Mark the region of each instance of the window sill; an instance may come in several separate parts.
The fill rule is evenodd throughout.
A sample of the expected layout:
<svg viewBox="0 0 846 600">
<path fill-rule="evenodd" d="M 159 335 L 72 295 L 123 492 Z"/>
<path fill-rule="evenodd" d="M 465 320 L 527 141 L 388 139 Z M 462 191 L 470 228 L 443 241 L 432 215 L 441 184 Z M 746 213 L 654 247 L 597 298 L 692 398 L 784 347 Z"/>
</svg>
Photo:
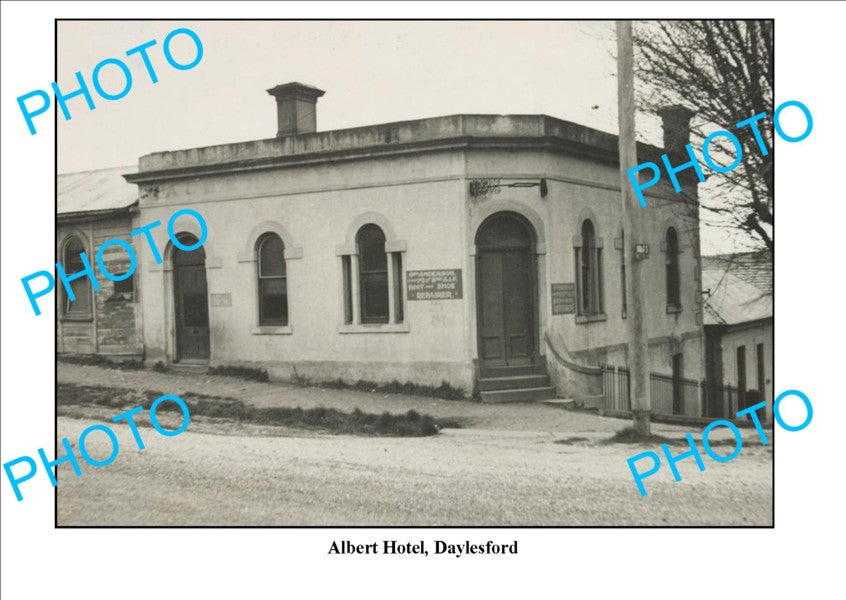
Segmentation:
<svg viewBox="0 0 846 600">
<path fill-rule="evenodd" d="M 65 322 L 93 322 L 93 315 L 63 315 L 60 319 L 60 321 Z"/>
<path fill-rule="evenodd" d="M 681 313 L 682 311 L 682 307 L 678 305 L 667 305 L 666 309 L 666 313 L 669 314 L 674 314 Z"/>
<path fill-rule="evenodd" d="M 575 315 L 575 321 L 577 324 L 582 323 L 587 323 L 603 321 L 607 320 L 607 316 L 603 312 L 602 314 L 586 315 Z"/>
<path fill-rule="evenodd" d="M 342 334 L 363 333 L 408 333 L 410 328 L 408 323 L 399 323 L 397 324 L 344 324 L 338 326 L 338 332 Z"/>
<path fill-rule="evenodd" d="M 254 326 L 252 330 L 253 335 L 292 335 L 292 326 L 288 325 L 286 326 Z"/>
</svg>

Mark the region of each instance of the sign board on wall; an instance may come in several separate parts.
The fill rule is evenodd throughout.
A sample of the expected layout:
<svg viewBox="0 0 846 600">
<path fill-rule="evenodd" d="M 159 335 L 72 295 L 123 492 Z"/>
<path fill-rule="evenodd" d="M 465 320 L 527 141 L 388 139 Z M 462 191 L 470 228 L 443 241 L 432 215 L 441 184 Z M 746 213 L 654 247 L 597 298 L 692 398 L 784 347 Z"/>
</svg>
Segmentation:
<svg viewBox="0 0 846 600">
<path fill-rule="evenodd" d="M 552 315 L 568 314 L 572 314 L 576 312 L 576 292 L 574 283 L 551 283 L 552 301 Z"/>
<path fill-rule="evenodd" d="M 462 281 L 460 269 L 449 269 L 447 270 L 431 270 L 409 271 L 406 274 L 408 294 L 408 300 L 429 300 L 462 299 Z"/>
</svg>

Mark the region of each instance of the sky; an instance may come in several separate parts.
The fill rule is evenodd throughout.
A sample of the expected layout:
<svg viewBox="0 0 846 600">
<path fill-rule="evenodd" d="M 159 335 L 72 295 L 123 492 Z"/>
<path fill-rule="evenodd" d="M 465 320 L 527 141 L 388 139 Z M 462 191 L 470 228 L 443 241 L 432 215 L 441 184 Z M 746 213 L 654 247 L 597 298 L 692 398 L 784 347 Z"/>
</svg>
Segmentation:
<svg viewBox="0 0 846 600">
<path fill-rule="evenodd" d="M 154 152 L 206 146 L 275 137 L 276 129 L 275 101 L 265 90 L 281 83 L 299 81 L 327 91 L 317 104 L 317 130 L 328 130 L 461 113 L 490 114 L 545 114 L 617 134 L 615 37 L 612 22 L 593 21 L 59 21 L 57 85 L 65 94 L 78 88 L 74 74 L 79 70 L 90 84 L 93 67 L 104 58 L 121 58 L 132 69 L 132 87 L 123 98 L 109 102 L 94 94 L 96 108 L 90 111 L 81 96 L 67 100 L 72 120 L 57 119 L 58 173 L 136 165 L 140 156 Z M 166 35 L 178 27 L 192 28 L 202 41 L 204 54 L 199 64 L 190 70 L 175 70 L 166 61 L 161 49 Z M 731 236 L 712 228 L 703 228 L 703 251 L 724 253 L 738 246 Z M 638 115 L 638 137 L 645 142 L 663 145 L 658 118 L 642 113 Z M 151 40 L 158 42 L 148 51 L 159 81 L 153 85 L 139 55 L 127 57 L 125 51 Z M 126 84 L 117 67 L 109 66 L 100 71 L 103 88 L 115 94 Z M 179 62 L 188 62 L 195 54 L 188 36 L 177 36 L 171 49 Z"/>
</svg>

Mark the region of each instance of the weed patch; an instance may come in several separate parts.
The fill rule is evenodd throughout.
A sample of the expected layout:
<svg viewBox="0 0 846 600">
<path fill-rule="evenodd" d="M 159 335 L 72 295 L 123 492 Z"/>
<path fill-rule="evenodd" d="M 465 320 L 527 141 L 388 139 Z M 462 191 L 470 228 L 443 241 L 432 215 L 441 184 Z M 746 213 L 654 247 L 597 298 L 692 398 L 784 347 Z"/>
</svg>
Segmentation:
<svg viewBox="0 0 846 600">
<path fill-rule="evenodd" d="M 268 372 L 264 369 L 246 367 L 230 366 L 218 366 L 208 368 L 208 374 L 213 375 L 220 375 L 224 376 L 237 377 L 242 379 L 263 382 L 267 382 L 269 378 Z"/>
<path fill-rule="evenodd" d="M 652 445 L 661 444 L 666 444 L 669 446 L 690 446 L 686 438 L 671 438 L 655 434 L 651 434 L 647 436 L 640 435 L 633 427 L 628 427 L 617 432 L 609 438 L 600 442 L 605 445 L 616 444 L 648 444 Z M 735 440 L 710 440 L 709 444 L 713 447 L 718 446 L 735 446 Z"/>
<path fill-rule="evenodd" d="M 554 441 L 555 444 L 568 445 L 586 444 L 590 442 L 590 438 L 576 436 L 572 437 L 566 438 Z"/>
<path fill-rule="evenodd" d="M 120 361 L 113 360 L 101 355 L 61 355 L 57 357 L 57 361 L 73 364 L 102 367 L 126 371 L 133 371 L 144 370 L 144 366 L 143 362 L 134 360 Z"/>
<path fill-rule="evenodd" d="M 416 384 L 408 382 L 402 383 L 396 380 L 389 383 L 379 383 L 371 381 L 359 380 L 354 383 L 348 383 L 340 378 L 336 380 L 315 384 L 320 387 L 335 389 L 354 390 L 373 393 L 402 394 L 432 397 L 449 400 L 461 400 L 465 398 L 464 391 L 459 388 L 455 388 L 445 381 L 439 386 L 429 386 Z M 301 383 L 302 378 L 299 380 L 295 379 L 296 383 Z"/>
<path fill-rule="evenodd" d="M 190 415 L 217 418 L 224 418 L 247 423 L 316 430 L 339 434 L 415 437 L 434 435 L 443 427 L 460 427 L 459 422 L 452 420 L 438 421 L 432 417 L 410 410 L 403 414 L 384 413 L 380 414 L 366 413 L 358 409 L 350 413 L 323 407 L 304 409 L 300 407 L 257 407 L 251 406 L 236 398 L 206 395 L 187 392 L 179 396 L 188 404 Z M 61 383 L 57 385 L 57 404 L 62 405 L 74 405 L 91 404 L 116 408 L 130 408 L 139 404 L 148 410 L 153 401 L 163 394 L 157 391 L 139 391 L 100 386 L 85 386 Z M 163 412 L 182 410 L 174 403 L 166 402 L 158 408 Z"/>
</svg>

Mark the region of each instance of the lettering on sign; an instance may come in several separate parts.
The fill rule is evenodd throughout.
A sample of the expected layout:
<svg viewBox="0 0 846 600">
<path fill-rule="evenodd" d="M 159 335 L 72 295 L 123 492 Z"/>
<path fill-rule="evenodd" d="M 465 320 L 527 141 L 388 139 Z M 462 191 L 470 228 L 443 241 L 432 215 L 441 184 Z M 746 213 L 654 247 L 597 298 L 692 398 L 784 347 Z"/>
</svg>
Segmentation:
<svg viewBox="0 0 846 600">
<path fill-rule="evenodd" d="M 552 307 L 552 315 L 573 314 L 576 312 L 576 292 L 574 283 L 551 283 Z"/>
<path fill-rule="evenodd" d="M 462 299 L 462 281 L 460 269 L 450 269 L 448 270 L 432 270 L 410 271 L 406 273 L 408 296 L 408 300 L 429 300 Z"/>
</svg>

